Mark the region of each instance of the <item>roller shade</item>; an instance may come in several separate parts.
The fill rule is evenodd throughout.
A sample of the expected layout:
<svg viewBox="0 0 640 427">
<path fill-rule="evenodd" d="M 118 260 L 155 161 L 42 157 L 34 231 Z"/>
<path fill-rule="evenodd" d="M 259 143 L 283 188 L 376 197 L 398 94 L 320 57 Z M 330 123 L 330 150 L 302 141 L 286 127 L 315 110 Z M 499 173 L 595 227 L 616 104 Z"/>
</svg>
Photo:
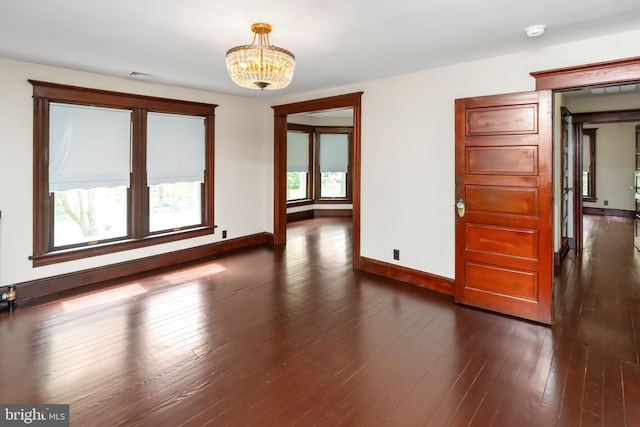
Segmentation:
<svg viewBox="0 0 640 427">
<path fill-rule="evenodd" d="M 49 192 L 59 192 L 74 189 L 89 189 L 101 187 L 111 188 L 129 185 L 130 161 L 130 135 L 131 111 L 54 103 L 49 103 Z"/>
<path fill-rule="evenodd" d="M 320 134 L 320 172 L 348 172 L 348 152 L 349 140 L 347 134 Z"/>
<path fill-rule="evenodd" d="M 171 184 L 182 182 L 204 182 L 205 154 L 205 117 L 157 113 L 148 113 L 147 118 L 147 175 L 148 185 Z"/>
<path fill-rule="evenodd" d="M 309 172 L 309 133 L 293 132 L 287 132 L 287 172 Z"/>
<path fill-rule="evenodd" d="M 590 170 L 591 159 L 590 158 L 590 136 L 588 135 L 584 135 L 583 138 L 583 172 L 589 172 Z"/>
</svg>

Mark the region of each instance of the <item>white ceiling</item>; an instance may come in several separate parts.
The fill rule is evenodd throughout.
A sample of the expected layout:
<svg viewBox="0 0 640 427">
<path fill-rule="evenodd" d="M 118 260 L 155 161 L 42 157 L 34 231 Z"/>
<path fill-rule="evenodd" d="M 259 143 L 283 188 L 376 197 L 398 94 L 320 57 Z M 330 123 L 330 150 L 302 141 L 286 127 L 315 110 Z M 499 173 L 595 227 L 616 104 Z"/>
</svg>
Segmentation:
<svg viewBox="0 0 640 427">
<path fill-rule="evenodd" d="M 124 77 L 134 71 L 150 74 L 155 82 L 245 96 L 267 97 L 302 92 L 407 73 L 444 65 L 531 49 L 624 31 L 640 29 L 640 1 L 636 0 L 429 0 L 262 0 L 0 0 L 0 56 Z M 274 27 L 270 37 L 272 44 L 292 51 L 298 61 L 292 85 L 277 92 L 260 92 L 236 87 L 227 76 L 224 60 L 226 50 L 233 46 L 251 43 L 250 25 L 255 22 L 268 22 Z M 547 24 L 547 33 L 537 38 L 527 38 L 523 29 L 534 24 Z"/>
</svg>

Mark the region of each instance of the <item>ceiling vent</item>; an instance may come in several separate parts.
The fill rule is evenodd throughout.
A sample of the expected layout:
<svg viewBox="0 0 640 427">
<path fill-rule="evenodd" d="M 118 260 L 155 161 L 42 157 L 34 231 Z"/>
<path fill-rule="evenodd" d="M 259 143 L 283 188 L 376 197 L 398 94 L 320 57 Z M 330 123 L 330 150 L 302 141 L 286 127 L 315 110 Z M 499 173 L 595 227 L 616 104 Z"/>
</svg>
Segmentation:
<svg viewBox="0 0 640 427">
<path fill-rule="evenodd" d="M 129 73 L 129 77 L 134 79 L 145 80 L 149 80 L 153 79 L 154 76 L 150 74 L 141 72 L 133 71 Z"/>
</svg>

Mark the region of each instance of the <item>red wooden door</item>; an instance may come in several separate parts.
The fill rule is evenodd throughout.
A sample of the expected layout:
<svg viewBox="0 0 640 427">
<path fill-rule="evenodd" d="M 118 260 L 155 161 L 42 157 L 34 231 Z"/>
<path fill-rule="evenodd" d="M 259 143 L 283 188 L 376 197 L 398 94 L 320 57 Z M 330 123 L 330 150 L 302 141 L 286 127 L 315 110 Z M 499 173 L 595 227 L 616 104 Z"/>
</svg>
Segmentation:
<svg viewBox="0 0 640 427">
<path fill-rule="evenodd" d="M 552 323 L 553 242 L 552 231 L 552 91 L 531 92 L 461 99 L 456 100 L 456 203 L 463 209 L 456 209 L 456 263 L 455 296 L 457 302 L 548 324 Z"/>
</svg>

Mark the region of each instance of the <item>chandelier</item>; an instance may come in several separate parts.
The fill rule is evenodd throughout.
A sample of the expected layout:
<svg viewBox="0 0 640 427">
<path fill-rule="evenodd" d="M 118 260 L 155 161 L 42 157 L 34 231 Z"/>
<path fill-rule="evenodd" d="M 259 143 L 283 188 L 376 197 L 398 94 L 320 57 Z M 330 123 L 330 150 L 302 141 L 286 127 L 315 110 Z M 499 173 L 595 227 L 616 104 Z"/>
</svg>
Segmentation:
<svg viewBox="0 0 640 427">
<path fill-rule="evenodd" d="M 264 23 L 255 23 L 250 27 L 254 35 L 252 44 L 237 46 L 229 49 L 226 54 L 226 66 L 232 80 L 238 85 L 246 88 L 264 90 L 280 89 L 288 86 L 293 76 L 295 68 L 295 56 L 287 50 L 270 44 L 268 35 L 271 31 L 271 25 Z"/>
</svg>

